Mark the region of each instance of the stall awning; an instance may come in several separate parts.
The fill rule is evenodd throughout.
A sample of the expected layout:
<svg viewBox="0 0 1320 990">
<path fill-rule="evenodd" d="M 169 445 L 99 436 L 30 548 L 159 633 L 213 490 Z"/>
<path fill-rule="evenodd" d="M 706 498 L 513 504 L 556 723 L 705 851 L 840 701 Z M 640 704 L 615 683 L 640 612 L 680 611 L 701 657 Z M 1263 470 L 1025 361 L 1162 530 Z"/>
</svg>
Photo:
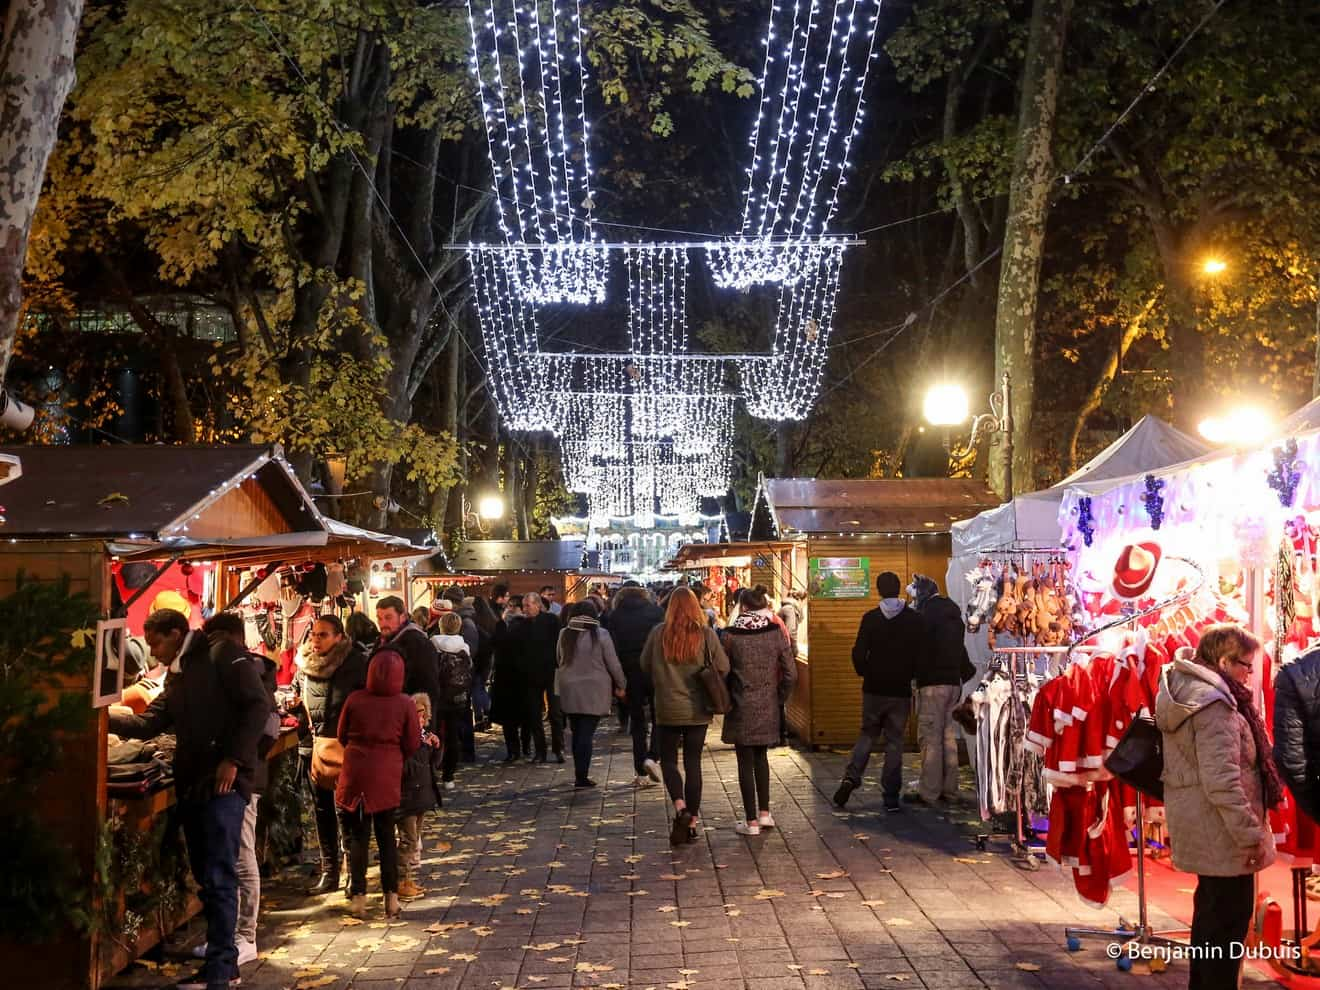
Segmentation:
<svg viewBox="0 0 1320 990">
<path fill-rule="evenodd" d="M 510 573 L 544 573 L 557 572 L 577 574 L 589 569 L 584 540 L 531 540 L 527 541 L 481 540 L 463 544 L 451 561 L 441 552 L 421 562 L 413 572 L 414 577 L 447 577 L 460 574 L 487 575 Z"/>
<path fill-rule="evenodd" d="M 665 570 L 685 570 L 716 566 L 748 566 L 758 555 L 791 549 L 795 544 L 791 541 L 763 541 L 759 542 L 736 542 L 709 544 L 693 543 L 682 546 L 665 566 Z"/>
</svg>

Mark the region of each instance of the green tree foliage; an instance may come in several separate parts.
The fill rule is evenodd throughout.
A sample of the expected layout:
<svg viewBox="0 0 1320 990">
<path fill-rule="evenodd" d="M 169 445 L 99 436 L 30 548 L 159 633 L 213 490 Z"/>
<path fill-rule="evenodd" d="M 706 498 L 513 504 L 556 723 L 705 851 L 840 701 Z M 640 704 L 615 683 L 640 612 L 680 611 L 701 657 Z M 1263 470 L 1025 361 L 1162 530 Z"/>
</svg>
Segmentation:
<svg viewBox="0 0 1320 990">
<path fill-rule="evenodd" d="M 133 287 L 191 291 L 217 300 L 232 311 L 239 342 L 210 355 L 231 419 L 213 407 L 193 431 L 198 439 L 250 438 L 283 442 L 306 477 L 316 459 L 332 451 L 346 455 L 351 485 L 390 494 L 397 462 L 407 467 L 398 480 L 418 483 L 422 503 L 457 480 L 468 423 L 459 422 L 459 435 L 433 428 L 413 408 L 432 365 L 446 348 L 461 348 L 472 383 L 484 378 L 468 310 L 471 294 L 462 253 L 444 250 L 445 241 L 479 237 L 491 223 L 485 146 L 467 62 L 470 40 L 464 7 L 397 0 L 290 0 L 278 3 L 131 0 L 91 5 L 85 25 L 79 76 L 40 223 L 40 249 L 29 276 L 56 294 L 72 258 L 102 257 Z M 684 0 L 583 5 L 590 64 L 610 107 L 626 109 L 610 128 L 669 134 L 676 94 L 747 91 L 749 76 L 715 49 L 704 14 Z"/>
</svg>

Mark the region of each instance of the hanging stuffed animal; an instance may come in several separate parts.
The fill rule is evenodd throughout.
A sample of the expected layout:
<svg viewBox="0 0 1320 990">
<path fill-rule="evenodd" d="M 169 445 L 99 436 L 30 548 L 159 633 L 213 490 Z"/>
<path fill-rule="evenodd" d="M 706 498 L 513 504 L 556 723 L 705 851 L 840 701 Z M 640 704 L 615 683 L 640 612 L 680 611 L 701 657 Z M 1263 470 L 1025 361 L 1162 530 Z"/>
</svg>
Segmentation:
<svg viewBox="0 0 1320 990">
<path fill-rule="evenodd" d="M 967 606 L 967 630 L 976 633 L 995 607 L 995 582 L 990 565 L 987 563 L 967 573 L 966 579 L 973 589 L 973 595 Z"/>
</svg>

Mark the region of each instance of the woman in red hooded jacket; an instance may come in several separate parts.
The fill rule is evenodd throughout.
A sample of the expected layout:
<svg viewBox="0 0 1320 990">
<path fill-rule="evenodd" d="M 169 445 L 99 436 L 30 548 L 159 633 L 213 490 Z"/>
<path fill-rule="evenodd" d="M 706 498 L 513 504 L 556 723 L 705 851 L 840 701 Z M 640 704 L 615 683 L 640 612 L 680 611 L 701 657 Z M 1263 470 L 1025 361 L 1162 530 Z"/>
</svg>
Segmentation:
<svg viewBox="0 0 1320 990">
<path fill-rule="evenodd" d="M 350 911 L 358 917 L 366 913 L 366 875 L 370 834 L 374 830 L 379 853 L 381 878 L 387 918 L 399 915 L 398 864 L 394 825 L 395 813 L 401 801 L 401 784 L 404 761 L 420 746 L 421 729 L 414 703 L 402 692 L 404 681 L 404 661 L 400 654 L 388 648 L 375 654 L 369 664 L 366 689 L 353 692 L 344 703 L 336 735 L 345 748 L 343 766 L 337 782 L 335 798 L 344 833 L 348 837 L 350 868 Z"/>
</svg>

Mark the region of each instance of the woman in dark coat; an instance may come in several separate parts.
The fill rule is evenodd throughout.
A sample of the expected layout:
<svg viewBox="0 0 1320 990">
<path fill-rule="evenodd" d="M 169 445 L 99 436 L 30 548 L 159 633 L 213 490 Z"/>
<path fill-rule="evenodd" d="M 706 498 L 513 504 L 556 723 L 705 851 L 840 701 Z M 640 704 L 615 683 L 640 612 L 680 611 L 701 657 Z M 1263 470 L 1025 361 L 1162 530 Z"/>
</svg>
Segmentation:
<svg viewBox="0 0 1320 990">
<path fill-rule="evenodd" d="M 342 709 L 349 695 L 366 686 L 367 660 L 360 648 L 346 636 L 345 628 L 336 616 L 326 615 L 315 620 L 310 635 L 311 649 L 293 683 L 306 715 L 307 733 L 300 739 L 299 753 L 306 766 L 311 764 L 315 738 L 335 738 Z M 315 820 L 321 860 L 319 881 L 308 893 L 316 896 L 337 890 L 340 882 L 340 841 L 334 794 L 335 780 L 313 780 L 309 774 L 308 780 L 314 798 Z"/>
<path fill-rule="evenodd" d="M 722 631 L 721 640 L 729 659 L 731 669 L 728 681 L 734 709 L 724 718 L 722 741 L 735 746 L 740 788 L 744 806 L 745 820 L 734 827 L 739 834 L 755 836 L 775 824 L 769 809 L 769 779 L 768 748 L 776 744 L 780 736 L 780 710 L 791 692 L 796 676 L 795 661 L 786 629 L 776 622 L 763 588 L 745 589 L 740 596 L 740 614 L 733 624 Z"/>
<path fill-rule="evenodd" d="M 504 762 L 511 763 L 530 748 L 530 736 L 522 739 L 525 720 L 524 688 L 525 676 L 526 633 L 531 630 L 521 612 L 521 597 L 510 598 L 503 616 L 497 625 L 493 641 L 493 668 L 490 693 L 491 697 L 490 720 L 503 727 L 507 750 Z"/>
<path fill-rule="evenodd" d="M 341 814 L 341 822 L 349 838 L 351 912 L 357 916 L 365 914 L 366 875 L 370 832 L 375 831 L 387 918 L 399 915 L 397 848 L 395 838 L 395 820 L 400 801 L 404 761 L 421 745 L 422 735 L 417 710 L 411 699 L 402 693 L 404 678 L 404 659 L 397 651 L 387 648 L 378 651 L 369 664 L 366 689 L 352 693 L 342 709 L 337 736 L 345 747 L 343 767 L 336 788 L 336 804 Z"/>
</svg>

